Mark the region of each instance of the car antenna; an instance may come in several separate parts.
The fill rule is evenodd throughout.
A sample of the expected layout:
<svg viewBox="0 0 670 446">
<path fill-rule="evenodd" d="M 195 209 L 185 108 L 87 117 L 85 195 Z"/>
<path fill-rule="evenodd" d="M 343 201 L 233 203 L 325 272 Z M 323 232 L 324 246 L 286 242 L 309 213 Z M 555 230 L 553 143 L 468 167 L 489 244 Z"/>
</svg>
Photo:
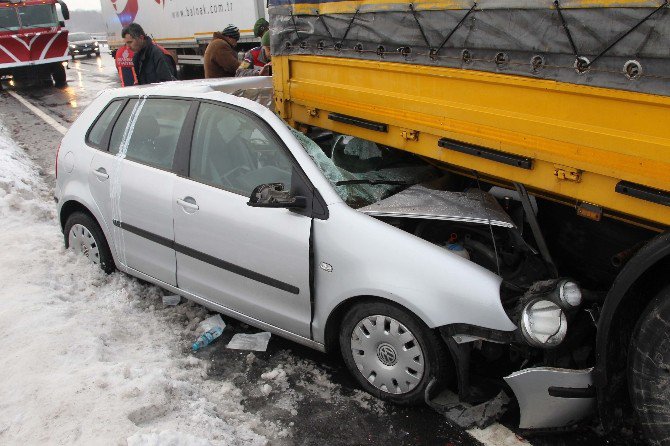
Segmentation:
<svg viewBox="0 0 670 446">
<path fill-rule="evenodd" d="M 501 274 L 497 245 L 495 239 L 491 222 L 491 219 L 488 214 L 488 210 L 486 205 L 484 196 L 483 191 L 481 187 L 479 174 L 478 171 L 473 171 L 477 182 L 478 189 L 480 193 L 480 197 L 486 213 L 487 213 L 487 221 L 494 249 L 495 256 L 496 262 L 497 274 L 502 277 Z"/>
</svg>

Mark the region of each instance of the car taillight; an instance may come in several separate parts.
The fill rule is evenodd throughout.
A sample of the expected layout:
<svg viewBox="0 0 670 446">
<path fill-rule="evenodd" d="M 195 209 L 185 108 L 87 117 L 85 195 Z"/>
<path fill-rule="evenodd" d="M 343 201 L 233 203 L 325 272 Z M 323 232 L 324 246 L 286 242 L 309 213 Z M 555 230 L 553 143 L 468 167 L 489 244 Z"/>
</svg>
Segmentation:
<svg viewBox="0 0 670 446">
<path fill-rule="evenodd" d="M 58 157 L 61 145 L 63 143 L 59 144 L 56 155 L 55 166 L 55 174 L 57 180 L 58 174 Z"/>
</svg>

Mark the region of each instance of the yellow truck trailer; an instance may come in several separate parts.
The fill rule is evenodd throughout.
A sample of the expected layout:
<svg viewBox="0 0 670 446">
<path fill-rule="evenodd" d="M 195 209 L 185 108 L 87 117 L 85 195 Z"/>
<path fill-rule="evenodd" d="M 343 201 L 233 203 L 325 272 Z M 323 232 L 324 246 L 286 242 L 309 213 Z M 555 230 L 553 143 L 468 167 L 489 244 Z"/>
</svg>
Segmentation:
<svg viewBox="0 0 670 446">
<path fill-rule="evenodd" d="M 270 0 L 275 109 L 292 126 L 302 131 L 318 128 L 414 153 L 457 175 L 524 195 L 526 190 L 540 202 L 538 216 L 527 215 L 536 241 L 553 255 L 560 275 L 571 275 L 593 290 L 587 314 L 596 329 L 591 339 L 573 347 L 586 349 L 593 370 L 593 389 L 586 391 L 555 390 L 574 399 L 596 395 L 601 423 L 609 428 L 621 420 L 612 415 L 630 403 L 646 437 L 656 444 L 670 444 L 670 374 L 670 231 L 670 9 L 667 1 L 625 0 L 420 0 L 409 3 L 389 0 L 338 1 Z M 458 371 L 467 370 L 457 352 L 451 351 Z M 459 392 L 467 395 L 467 381 L 459 379 Z"/>
</svg>

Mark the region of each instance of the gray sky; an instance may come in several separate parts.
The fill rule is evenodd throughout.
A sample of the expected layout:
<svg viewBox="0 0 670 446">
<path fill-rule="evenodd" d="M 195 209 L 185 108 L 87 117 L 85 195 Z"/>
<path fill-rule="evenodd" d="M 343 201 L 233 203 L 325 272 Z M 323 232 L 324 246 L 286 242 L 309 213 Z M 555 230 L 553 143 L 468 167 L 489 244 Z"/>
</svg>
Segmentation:
<svg viewBox="0 0 670 446">
<path fill-rule="evenodd" d="M 64 0 L 65 2 L 71 10 L 83 10 L 81 9 L 90 10 L 96 10 L 100 11 L 101 7 L 100 6 L 100 0 Z M 110 1 L 108 0 L 102 0 L 105 1 Z"/>
</svg>

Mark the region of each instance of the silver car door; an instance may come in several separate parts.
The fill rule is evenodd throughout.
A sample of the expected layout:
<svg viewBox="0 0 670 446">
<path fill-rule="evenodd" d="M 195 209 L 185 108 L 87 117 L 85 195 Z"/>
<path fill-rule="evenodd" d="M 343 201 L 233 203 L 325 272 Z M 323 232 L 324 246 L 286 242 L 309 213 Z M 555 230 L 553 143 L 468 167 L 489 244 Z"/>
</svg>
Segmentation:
<svg viewBox="0 0 670 446">
<path fill-rule="evenodd" d="M 292 171 L 291 159 L 282 143 L 260 118 L 229 107 L 208 103 L 201 103 L 194 128 L 188 176 L 176 178 L 173 198 L 178 287 L 234 311 L 305 337 L 310 337 L 311 306 L 310 301 L 309 268 L 311 218 L 285 209 L 253 208 L 246 204 L 253 188 L 259 184 L 277 182 L 290 186 Z"/>
<path fill-rule="evenodd" d="M 176 285 L 176 268 L 172 208 L 172 190 L 176 176 L 172 170 L 173 160 L 182 127 L 191 104 L 189 100 L 150 98 L 130 101 L 121 114 L 111 135 L 110 153 L 117 155 L 111 174 L 110 195 L 114 233 L 114 241 L 118 251 L 120 261 L 128 267 L 171 285 Z"/>
<path fill-rule="evenodd" d="M 112 125 L 126 103 L 126 98 L 111 102 L 100 115 L 86 136 L 86 144 L 97 149 L 92 151 L 92 157 L 88 173 L 88 185 L 93 200 L 102 219 L 99 223 L 111 234 L 113 226 L 110 193 L 110 174 L 115 164 L 115 156 L 107 151 Z M 115 249 L 114 243 L 110 243 L 110 248 Z"/>
</svg>

